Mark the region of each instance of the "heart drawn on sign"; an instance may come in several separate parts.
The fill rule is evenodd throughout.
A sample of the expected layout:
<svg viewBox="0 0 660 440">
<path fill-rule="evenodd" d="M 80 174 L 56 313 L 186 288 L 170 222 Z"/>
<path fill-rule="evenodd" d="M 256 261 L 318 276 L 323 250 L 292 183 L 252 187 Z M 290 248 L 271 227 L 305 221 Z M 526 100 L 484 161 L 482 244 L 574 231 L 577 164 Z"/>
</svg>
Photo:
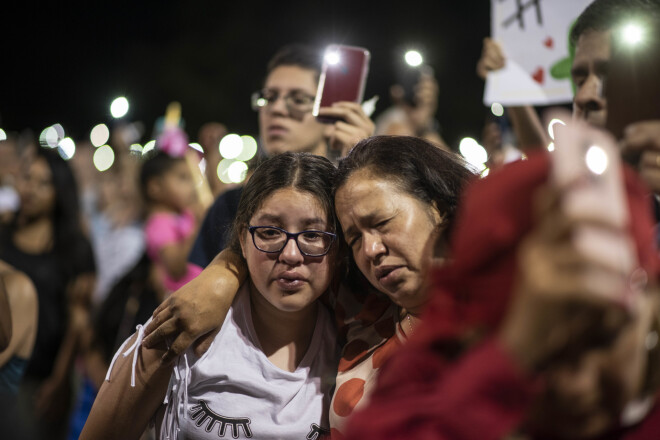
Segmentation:
<svg viewBox="0 0 660 440">
<path fill-rule="evenodd" d="M 548 36 L 546 39 L 543 43 L 547 48 L 552 49 L 554 45 L 554 41 L 552 37 Z"/>
<path fill-rule="evenodd" d="M 536 70 L 532 75 L 532 77 L 537 83 L 542 84 L 543 84 L 544 80 L 544 72 L 542 68 L 540 67 L 536 69 Z"/>
</svg>

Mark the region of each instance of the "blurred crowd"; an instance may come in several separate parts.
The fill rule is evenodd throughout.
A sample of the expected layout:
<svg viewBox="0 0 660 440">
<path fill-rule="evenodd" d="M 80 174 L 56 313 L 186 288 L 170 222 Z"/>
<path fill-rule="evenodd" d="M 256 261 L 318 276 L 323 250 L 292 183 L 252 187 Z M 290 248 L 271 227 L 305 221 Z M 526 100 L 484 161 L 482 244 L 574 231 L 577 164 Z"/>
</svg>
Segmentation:
<svg viewBox="0 0 660 440">
<path fill-rule="evenodd" d="M 312 113 L 321 67 L 319 49 L 295 44 L 283 46 L 265 66 L 264 86 L 251 99 L 259 124 L 259 152 L 250 160 L 244 183 L 223 184 L 217 171 L 222 158 L 218 146 L 229 129 L 221 122 L 206 122 L 196 134 L 185 133 L 180 122 L 181 107 L 171 105 L 156 132 L 156 148 L 144 154 L 131 148 L 134 126 L 121 122 L 112 127 L 108 143 L 116 160 L 103 172 L 93 165 L 94 145 L 81 139 L 72 158 L 43 142 L 29 130 L 7 133 L 0 143 L 0 420 L 7 439 L 194 438 L 238 437 L 332 439 L 357 438 L 482 439 L 655 439 L 660 437 L 660 304 L 657 224 L 660 220 L 660 113 L 655 95 L 656 115 L 631 123 L 611 142 L 617 149 L 609 163 L 620 165 L 606 185 L 559 180 L 558 163 L 543 119 L 546 109 L 529 106 L 508 107 L 502 116 L 485 115 L 480 142 L 487 154 L 486 171 L 474 167 L 443 139 L 436 115 L 441 87 L 428 65 L 414 70 L 414 88 L 395 83 L 390 90 L 390 107 L 376 114 L 358 102 L 339 102 L 318 111 L 335 122 L 320 122 Z M 595 0 L 580 16 L 572 29 L 574 99 L 567 133 L 598 137 L 607 124 L 608 104 L 604 86 L 614 30 L 627 18 L 640 20 L 650 29 L 660 28 L 659 0 Z M 483 79 L 506 66 L 507 56 L 496 41 L 486 37 L 481 54 L 474 54 L 477 75 Z M 575 190 L 595 190 L 608 212 L 566 209 Z M 246 395 L 249 415 L 234 413 L 224 394 Z M 254 378 L 247 374 L 260 358 L 234 347 L 244 344 L 266 359 Z M 303 374 L 301 389 L 285 374 Z M 242 360 L 222 358 L 224 349 Z"/>
</svg>

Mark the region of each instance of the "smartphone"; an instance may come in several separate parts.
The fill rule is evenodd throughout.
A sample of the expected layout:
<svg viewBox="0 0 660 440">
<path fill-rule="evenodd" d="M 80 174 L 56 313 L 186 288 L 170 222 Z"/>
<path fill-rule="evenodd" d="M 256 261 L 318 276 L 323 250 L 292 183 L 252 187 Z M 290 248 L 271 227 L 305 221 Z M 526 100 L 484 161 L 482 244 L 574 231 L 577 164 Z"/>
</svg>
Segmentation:
<svg viewBox="0 0 660 440">
<path fill-rule="evenodd" d="M 606 126 L 609 131 L 618 139 L 622 138 L 624 129 L 631 123 L 647 120 L 660 120 L 660 24 L 652 21 L 639 21 L 635 23 L 627 23 L 611 32 L 611 55 L 604 86 L 604 95 L 607 101 L 608 112 Z M 640 159 L 636 157 L 623 157 L 628 162 L 635 166 Z"/>
<path fill-rule="evenodd" d="M 556 186 L 560 189 L 561 207 L 569 218 L 577 221 L 578 225 L 572 238 L 575 246 L 583 255 L 608 267 L 631 272 L 636 266 L 636 256 L 632 242 L 626 230 L 629 221 L 620 154 L 614 138 L 609 133 L 588 125 L 581 121 L 571 121 L 568 114 L 560 120 L 569 121 L 565 126 L 555 125 L 555 148 L 552 153 L 552 178 Z M 590 221 L 579 227 L 580 219 L 597 219 L 608 227 L 598 226 Z M 597 276 L 589 282 L 598 283 Z"/>
<path fill-rule="evenodd" d="M 313 115 L 321 122 L 334 123 L 337 119 L 319 116 L 319 108 L 328 107 L 336 102 L 345 101 L 361 103 L 363 95 L 369 68 L 370 53 L 366 48 L 340 45 L 331 45 L 326 48 L 318 87 L 313 109 Z"/>
</svg>

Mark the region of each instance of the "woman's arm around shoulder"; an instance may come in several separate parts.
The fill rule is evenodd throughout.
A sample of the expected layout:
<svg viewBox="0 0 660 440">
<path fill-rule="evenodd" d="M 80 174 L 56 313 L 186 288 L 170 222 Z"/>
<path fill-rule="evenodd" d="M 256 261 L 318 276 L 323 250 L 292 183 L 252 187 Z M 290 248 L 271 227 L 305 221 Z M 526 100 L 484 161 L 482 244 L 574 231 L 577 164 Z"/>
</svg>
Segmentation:
<svg viewBox="0 0 660 440">
<path fill-rule="evenodd" d="M 240 256 L 227 248 L 216 256 L 206 269 L 195 278 L 164 301 L 153 313 L 153 318 L 146 328 L 144 344 L 150 348 L 170 337 L 173 341 L 164 355 L 163 362 L 167 364 L 196 342 L 195 350 L 198 355 L 207 349 L 213 338 L 213 332 L 221 327 L 233 300 L 241 285 L 247 279 L 247 266 Z"/>
</svg>

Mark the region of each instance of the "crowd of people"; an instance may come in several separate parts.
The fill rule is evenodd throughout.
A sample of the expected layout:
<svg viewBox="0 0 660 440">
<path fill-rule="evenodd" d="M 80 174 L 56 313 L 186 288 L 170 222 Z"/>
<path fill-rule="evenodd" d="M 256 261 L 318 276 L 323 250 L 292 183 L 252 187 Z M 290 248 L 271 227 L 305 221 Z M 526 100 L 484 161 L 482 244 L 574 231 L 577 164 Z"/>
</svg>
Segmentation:
<svg viewBox="0 0 660 440">
<path fill-rule="evenodd" d="M 487 120 L 482 141 L 488 152 L 489 175 L 481 175 L 442 139 L 434 122 L 439 86 L 429 71 L 421 74 L 412 103 L 402 99 L 400 88 L 392 87 L 392 107 L 373 120 L 358 102 L 340 102 L 318 111 L 334 123 L 321 123 L 311 114 L 322 68 L 317 50 L 304 45 L 286 45 L 267 64 L 264 83 L 253 102 L 258 115 L 260 149 L 244 185 L 226 188 L 212 172 L 203 176 L 179 126 L 166 124 L 154 150 L 142 157 L 131 153 L 119 126 L 111 141 L 118 159 L 103 173 L 91 171 L 89 148 L 67 163 L 54 149 L 40 147 L 27 136 L 10 135 L 0 143 L 0 411 L 7 439 L 208 439 L 215 438 L 310 439 L 606 439 L 651 440 L 660 437 L 660 233 L 660 116 L 632 123 L 624 130 L 609 164 L 622 164 L 610 178 L 599 204 L 616 213 L 567 209 L 576 192 L 596 188 L 598 177 L 580 175 L 568 182 L 558 180 L 559 156 L 548 151 L 548 139 L 537 108 L 526 106 L 506 108 L 518 154 L 508 156 L 499 125 Z M 660 27 L 660 0 L 593 0 L 572 25 L 573 116 L 564 133 L 601 133 L 608 122 L 607 75 L 615 29 L 629 18 Z M 208 123 L 198 135 L 209 170 L 218 166 L 218 141 L 227 131 L 221 123 Z M 483 78 L 507 64 L 506 55 L 496 41 L 486 38 L 476 71 Z M 555 136 L 556 150 L 572 143 L 565 137 Z M 216 196 L 211 204 L 203 190 Z"/>
</svg>

